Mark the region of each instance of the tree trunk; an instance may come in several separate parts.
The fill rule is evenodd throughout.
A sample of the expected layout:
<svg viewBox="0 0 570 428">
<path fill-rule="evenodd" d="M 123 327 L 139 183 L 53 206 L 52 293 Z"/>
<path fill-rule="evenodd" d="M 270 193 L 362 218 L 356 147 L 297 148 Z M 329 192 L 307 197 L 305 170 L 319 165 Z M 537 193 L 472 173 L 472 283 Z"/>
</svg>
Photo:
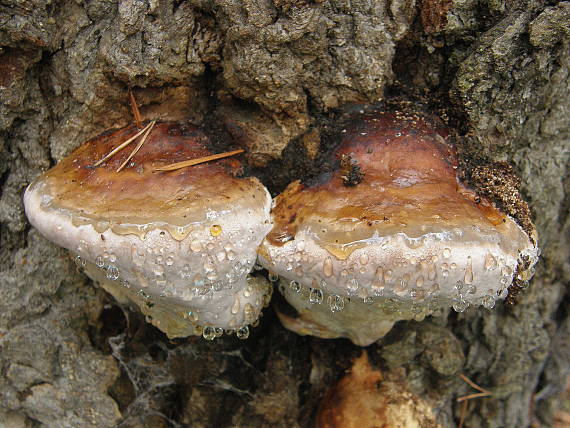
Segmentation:
<svg viewBox="0 0 570 428">
<path fill-rule="evenodd" d="M 570 328 L 567 287 L 570 279 L 570 174 L 570 3 L 541 0 L 475 1 L 445 0 L 205 0 L 185 1 L 163 0 L 6 0 L 0 4 L 0 427 L 315 427 L 317 409 L 326 393 L 344 374 L 362 350 L 347 341 L 298 336 L 284 329 L 270 307 L 247 341 L 225 336 L 212 342 L 193 338 L 171 341 L 132 311 L 123 308 L 78 271 L 65 251 L 48 242 L 26 222 L 21 197 L 28 183 L 88 138 L 132 121 L 128 91 L 132 89 L 144 119 L 187 120 L 216 131 L 222 122 L 236 125 L 252 171 L 276 194 L 291 181 L 308 174 L 326 143 L 326 130 L 340 108 L 351 103 L 377 102 L 392 96 L 421 99 L 446 116 L 467 138 L 473 155 L 511 163 L 522 179 L 522 192 L 533 212 L 543 252 L 530 288 L 521 293 L 514 307 L 476 308 L 418 322 L 402 321 L 384 338 L 366 349 L 374 367 L 388 377 L 398 372 L 406 389 L 429 403 L 441 427 L 506 427 L 553 426 L 570 370 Z M 492 393 L 491 397 L 469 399 L 464 409 L 456 398 L 477 392 L 458 376 L 462 374 Z"/>
</svg>

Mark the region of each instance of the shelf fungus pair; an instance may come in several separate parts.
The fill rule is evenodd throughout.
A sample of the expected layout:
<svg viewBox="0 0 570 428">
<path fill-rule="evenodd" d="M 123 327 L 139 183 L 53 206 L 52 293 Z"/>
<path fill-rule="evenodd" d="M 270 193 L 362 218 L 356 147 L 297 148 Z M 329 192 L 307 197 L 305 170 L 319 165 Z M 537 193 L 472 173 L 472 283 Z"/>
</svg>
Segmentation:
<svg viewBox="0 0 570 428">
<path fill-rule="evenodd" d="M 148 134 L 148 140 L 130 160 L 123 149 L 96 166 L 99 160 L 138 131 L 132 127 L 109 133 L 88 142 L 30 185 L 24 197 L 27 215 L 33 225 L 49 239 L 75 253 L 85 272 L 121 301 L 133 300 L 155 325 L 172 337 L 200 334 L 209 339 L 231 330 L 244 338 L 271 296 L 271 288 L 262 278 L 248 276 L 257 258 L 271 272 L 270 279 L 280 278 L 280 289 L 296 314 L 278 313 L 283 324 L 295 332 L 327 338 L 345 337 L 364 347 L 385 335 L 397 320 L 418 319 L 452 305 L 459 312 L 474 304 L 492 308 L 496 300 L 507 296 L 509 288 L 528 278 L 539 255 L 532 224 L 524 230 L 513 219 L 459 181 L 457 157 L 449 143 L 449 130 L 433 116 L 400 110 L 371 110 L 354 115 L 343 132 L 334 155 L 338 165 L 335 171 L 325 173 L 309 184 L 291 183 L 272 203 L 266 188 L 255 178 L 236 178 L 241 164 L 234 158 L 166 171 L 157 171 L 166 165 L 207 155 L 208 138 L 199 128 L 159 122 Z"/>
</svg>

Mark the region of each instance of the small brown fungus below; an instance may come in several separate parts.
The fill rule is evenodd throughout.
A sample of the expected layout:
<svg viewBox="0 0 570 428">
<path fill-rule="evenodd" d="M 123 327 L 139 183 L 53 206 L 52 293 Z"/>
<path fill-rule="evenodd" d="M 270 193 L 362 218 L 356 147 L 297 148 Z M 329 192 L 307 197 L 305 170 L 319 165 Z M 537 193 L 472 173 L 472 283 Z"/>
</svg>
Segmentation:
<svg viewBox="0 0 570 428">
<path fill-rule="evenodd" d="M 138 152 L 124 148 L 98 164 L 105 156 L 138 132 L 134 126 L 107 132 L 85 143 L 51 169 L 36 179 L 27 189 L 24 198 L 26 213 L 31 223 L 48 239 L 76 254 L 76 261 L 88 275 L 121 302 L 134 302 L 152 323 L 172 338 L 199 334 L 211 340 L 226 331 L 234 331 L 241 338 L 248 336 L 248 326 L 256 321 L 262 308 L 269 302 L 271 287 L 264 279 L 248 277 L 256 259 L 256 249 L 271 226 L 269 214 L 271 198 L 264 186 L 255 178 L 237 178 L 242 164 L 233 157 L 164 172 L 155 170 L 175 163 L 211 155 L 207 148 L 210 139 L 200 128 L 184 124 L 163 122 L 147 128 L 148 134 L 145 142 L 137 144 Z"/>
<path fill-rule="evenodd" d="M 457 155 L 449 143 L 451 132 L 438 118 L 408 109 L 373 108 L 352 115 L 339 137 L 340 142 L 334 154 L 341 164 L 334 174 L 325 174 L 313 184 L 292 183 L 275 199 L 272 214 L 274 225 L 259 249 L 260 264 L 282 278 L 280 288 L 286 299 L 296 310 L 296 317 L 278 313 L 282 323 L 291 330 L 324 338 L 345 337 L 364 347 L 384 336 L 396 321 L 410 319 L 421 320 L 427 315 L 452 307 L 460 313 L 471 305 L 492 308 L 497 299 L 504 299 L 516 275 L 529 279 L 538 257 L 534 228 L 522 228 L 483 195 L 478 195 L 459 180 Z M 359 167 L 359 181 L 347 187 L 346 160 Z"/>
<path fill-rule="evenodd" d="M 361 356 L 354 361 L 349 373 L 344 376 L 338 383 L 327 391 L 320 404 L 317 414 L 315 427 L 320 428 L 375 428 L 379 427 L 388 428 L 436 428 L 442 426 L 436 422 L 436 418 L 430 403 L 414 394 L 407 388 L 403 380 L 403 374 L 396 372 L 384 374 L 370 366 L 368 354 L 364 351 Z"/>
</svg>

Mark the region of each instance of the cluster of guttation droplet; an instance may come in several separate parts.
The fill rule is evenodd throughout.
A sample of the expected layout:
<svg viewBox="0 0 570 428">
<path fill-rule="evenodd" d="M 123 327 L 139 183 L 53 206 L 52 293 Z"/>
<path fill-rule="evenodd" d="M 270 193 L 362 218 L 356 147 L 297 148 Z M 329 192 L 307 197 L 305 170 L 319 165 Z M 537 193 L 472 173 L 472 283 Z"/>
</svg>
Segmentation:
<svg viewBox="0 0 570 428">
<path fill-rule="evenodd" d="M 247 234 L 227 233 L 223 246 L 218 238 L 223 232 L 221 225 L 213 224 L 209 229 L 210 239 L 194 239 L 189 241 L 188 250 L 200 256 L 200 261 L 196 263 L 184 263 L 181 267 L 177 265 L 176 255 L 163 247 L 145 249 L 147 254 L 136 248 L 132 247 L 132 260 L 135 266 L 140 269 L 150 260 L 154 261 L 152 270 L 155 277 L 151 279 L 151 283 L 161 288 L 160 297 L 178 298 L 185 301 L 190 301 L 195 298 L 212 300 L 216 293 L 225 289 L 229 290 L 252 270 L 255 260 L 238 260 L 239 248 L 244 248 L 256 239 L 256 230 L 250 229 Z M 238 338 L 244 339 L 249 336 L 249 325 L 255 324 L 257 318 L 255 308 L 250 302 L 242 306 L 237 295 L 231 310 L 232 316 L 243 310 L 244 318 L 249 324 L 236 329 L 223 329 L 218 327 L 197 325 L 199 318 L 195 312 L 189 311 L 182 316 L 192 324 L 196 334 L 200 334 L 206 339 L 211 340 L 225 333 L 235 333 Z M 121 278 L 116 255 L 106 251 L 95 257 L 95 265 L 104 272 L 108 280 L 118 282 L 127 289 L 131 289 L 133 285 Z M 149 282 L 140 282 L 135 292 L 143 301 L 147 308 L 151 308 L 156 304 L 145 288 L 149 287 Z M 176 286 L 165 278 L 168 269 L 187 282 L 185 287 Z M 242 293 L 245 298 L 249 298 L 255 291 L 249 280 Z M 255 301 L 256 306 L 263 307 L 268 306 L 270 292 L 264 293 L 263 301 Z M 79 268 L 84 268 L 87 262 L 77 254 L 75 261 Z M 78 248 L 79 253 L 87 245 L 82 240 Z M 152 315 L 147 315 L 147 321 L 152 321 Z M 198 268 L 202 273 L 195 273 Z"/>
<path fill-rule="evenodd" d="M 386 313 L 411 310 L 418 320 L 442 307 L 436 295 L 440 287 L 436 281 L 438 276 L 445 282 L 450 273 L 458 269 L 456 262 L 447 262 L 451 257 L 451 248 L 443 248 L 439 255 L 422 258 L 405 255 L 400 262 L 403 266 L 415 266 L 419 274 L 414 278 L 408 273 L 394 279 L 392 270 L 376 265 L 373 282 L 364 286 L 355 277 L 355 273 L 365 273 L 373 267 L 368 254 L 362 252 L 357 261 L 345 264 L 338 274 L 346 286 L 348 298 L 330 292 L 326 279 L 312 280 L 312 287 L 305 287 L 295 280 L 290 281 L 287 290 L 280 286 L 283 295 L 289 292 L 305 295 L 310 304 L 320 305 L 326 301 L 332 313 L 339 312 L 352 302 L 356 301 L 372 305 L 375 298 L 380 298 L 379 304 Z M 155 256 L 154 283 L 162 288 L 161 297 L 176 297 L 188 301 L 195 297 L 211 299 L 216 292 L 232 288 L 237 280 L 250 272 L 252 268 L 262 268 L 251 260 L 244 262 L 237 260 L 236 249 L 229 241 L 237 242 L 238 248 L 254 238 L 255 233 L 252 229 L 247 237 L 231 236 L 222 249 L 214 240 L 223 233 L 220 225 L 213 225 L 210 229 L 211 240 L 191 240 L 188 249 L 201 255 L 202 274 L 194 273 L 190 264 L 185 264 L 177 271 L 180 277 L 189 281 L 191 286 L 182 288 L 169 285 L 164 278 L 165 269 L 178 269 L 173 253 L 165 254 L 165 248 L 148 249 L 149 257 Z M 320 263 L 316 263 L 315 258 L 304 250 L 304 241 L 298 241 L 293 256 L 275 260 L 298 277 L 304 277 L 308 266 L 321 266 L 322 279 L 335 276 L 332 257 L 328 256 Z M 504 298 L 513 275 L 512 268 L 504 264 L 504 258 L 487 253 L 483 264 L 486 270 L 501 269 L 501 289 L 495 293 L 492 289 L 479 299 L 479 304 L 489 309 L 493 309 L 497 298 Z M 452 300 L 452 307 L 458 312 L 464 312 L 473 300 L 468 297 L 477 293 L 472 259 L 468 256 L 465 264 L 463 281 L 458 280 L 455 285 L 456 295 Z M 199 326 L 197 314 L 190 311 L 183 315 L 205 339 L 212 340 L 224 333 L 234 333 L 241 339 L 249 337 L 249 329 L 247 325 L 234 330 L 210 326 Z M 117 282 L 120 278 L 119 268 L 115 265 L 116 255 L 105 252 L 96 257 L 95 264 L 106 273 L 106 278 Z M 255 322 L 255 308 L 248 302 L 243 308 L 245 317 L 251 324 Z M 215 267 L 222 262 L 232 262 L 230 271 L 223 273 L 223 279 L 219 279 L 221 271 Z M 137 291 L 149 308 L 154 304 L 150 296 L 142 288 Z M 527 283 L 532 276 L 534 269 L 519 273 L 518 279 Z M 146 257 L 135 249 L 136 255 L 133 260 L 140 268 Z M 415 249 L 422 245 L 421 240 L 409 240 L 408 245 Z M 269 281 L 276 282 L 280 276 L 270 272 Z M 244 292 L 246 298 L 254 291 L 249 284 Z M 77 255 L 76 260 L 79 266 L 84 266 L 84 261 Z M 122 285 L 131 289 L 131 284 L 123 280 Z M 384 295 L 388 288 L 395 296 Z M 231 313 L 236 314 L 239 309 L 234 306 Z M 404 301 L 411 298 L 411 305 Z"/>
<path fill-rule="evenodd" d="M 337 313 L 356 305 L 363 305 L 373 306 L 374 304 L 387 315 L 408 312 L 412 312 L 414 320 L 421 321 L 428 315 L 432 315 L 442 313 L 443 304 L 439 304 L 436 298 L 424 304 L 406 301 L 392 297 L 375 299 L 371 297 L 367 297 L 363 299 L 355 297 L 344 297 L 337 294 L 328 294 L 320 289 L 302 286 L 298 281 L 293 280 L 279 282 L 279 289 L 282 294 L 286 296 L 295 293 L 308 302 L 313 305 L 327 304 L 331 313 Z"/>
<path fill-rule="evenodd" d="M 472 296 L 478 292 L 476 281 L 472 257 L 468 256 L 464 267 L 459 267 L 456 262 L 451 262 L 452 250 L 447 247 L 440 250 L 439 254 L 421 258 L 405 253 L 399 262 L 402 267 L 410 267 L 409 272 L 395 278 L 392 270 L 382 266 L 374 266 L 369 255 L 364 252 L 355 261 L 343 262 L 339 273 L 337 268 L 339 261 L 335 260 L 329 255 L 321 263 L 315 262 L 314 257 L 304 252 L 305 244 L 302 240 L 295 244 L 294 254 L 273 258 L 276 265 L 285 266 L 285 270 L 292 273 L 284 277 L 300 279 L 290 281 L 288 291 L 281 287 L 282 292 L 302 293 L 306 289 L 307 300 L 313 304 L 323 304 L 323 292 L 328 295 L 327 299 L 331 312 L 338 312 L 345 307 L 345 301 L 357 300 L 369 304 L 374 303 L 374 298 L 381 298 L 382 304 L 388 300 L 398 306 L 400 302 L 412 300 L 412 310 L 427 301 L 437 306 L 438 301 L 445 301 L 439 295 L 440 285 L 437 281 L 439 275 L 442 281 L 448 281 L 449 274 L 463 268 L 463 280 L 456 281 L 452 307 L 458 312 L 463 312 L 474 301 L 488 309 L 494 308 L 496 299 L 506 297 L 507 289 L 513 278 L 513 269 L 505 263 L 504 257 L 487 252 L 483 264 L 486 271 L 500 270 L 500 291 L 489 288 L 485 294 L 476 300 Z M 345 284 L 347 299 L 331 292 L 332 287 L 328 287 L 327 280 L 337 283 Z M 360 284 L 356 274 L 365 274 L 370 269 L 375 269 L 373 281 L 366 284 Z M 415 249 L 424 244 L 422 239 L 406 239 L 406 244 L 411 248 Z M 519 279 L 530 279 L 534 269 L 522 273 Z M 278 280 L 278 275 L 270 273 L 268 278 L 274 282 Z M 300 282 L 311 283 L 311 287 L 303 287 Z M 387 242 L 382 242 L 383 246 L 387 246 Z"/>
</svg>

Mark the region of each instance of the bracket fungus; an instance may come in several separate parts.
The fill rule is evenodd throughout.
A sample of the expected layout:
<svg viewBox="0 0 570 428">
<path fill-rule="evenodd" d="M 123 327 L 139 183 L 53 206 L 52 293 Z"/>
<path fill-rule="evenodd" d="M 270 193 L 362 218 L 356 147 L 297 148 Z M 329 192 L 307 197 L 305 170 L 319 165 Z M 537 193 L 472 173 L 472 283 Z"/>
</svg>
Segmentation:
<svg viewBox="0 0 570 428">
<path fill-rule="evenodd" d="M 286 327 L 301 334 L 310 334 L 325 338 L 346 337 L 364 347 L 385 335 L 397 320 L 418 319 L 451 306 L 457 311 L 462 312 L 470 305 L 494 306 L 497 299 L 506 297 L 516 275 L 528 278 L 539 255 L 534 229 L 527 234 L 510 216 L 502 212 L 490 201 L 478 195 L 459 180 L 457 156 L 449 143 L 451 132 L 440 120 L 429 115 L 406 109 L 383 110 L 375 108 L 352 115 L 347 127 L 339 133 L 340 142 L 334 154 L 340 165 L 334 172 L 324 173 L 311 184 L 292 183 L 275 199 L 272 211 L 274 226 L 259 249 L 260 263 L 270 271 L 282 277 L 280 288 L 286 299 L 296 310 L 296 316 L 279 313 L 280 319 Z"/>
<path fill-rule="evenodd" d="M 262 279 L 247 277 L 256 260 L 256 249 L 271 226 L 269 214 L 271 199 L 267 189 L 255 178 L 237 178 L 242 165 L 235 159 L 226 159 L 163 172 L 157 169 L 185 160 L 211 155 L 206 147 L 209 143 L 208 137 L 197 127 L 175 123 L 158 123 L 145 127 L 147 140 L 141 139 L 137 146 L 138 151 L 113 150 L 138 132 L 134 126 L 108 132 L 87 142 L 29 185 L 24 197 L 26 213 L 30 221 L 45 237 L 75 254 L 76 260 L 86 273 L 120 301 L 131 301 L 137 304 L 151 322 L 171 337 L 198 335 L 211 339 L 227 331 L 234 331 L 240 338 L 248 335 L 248 326 L 256 321 L 263 306 L 268 303 L 272 288 Z"/>
<path fill-rule="evenodd" d="M 349 372 L 335 385 L 326 392 L 318 408 L 315 426 L 319 428 L 396 428 L 400 427 L 413 428 L 441 428 L 441 424 L 437 423 L 435 413 L 432 409 L 433 403 L 428 402 L 429 398 L 413 393 L 405 384 L 403 371 L 397 370 L 383 374 L 371 366 L 365 350 L 354 362 Z"/>
</svg>

